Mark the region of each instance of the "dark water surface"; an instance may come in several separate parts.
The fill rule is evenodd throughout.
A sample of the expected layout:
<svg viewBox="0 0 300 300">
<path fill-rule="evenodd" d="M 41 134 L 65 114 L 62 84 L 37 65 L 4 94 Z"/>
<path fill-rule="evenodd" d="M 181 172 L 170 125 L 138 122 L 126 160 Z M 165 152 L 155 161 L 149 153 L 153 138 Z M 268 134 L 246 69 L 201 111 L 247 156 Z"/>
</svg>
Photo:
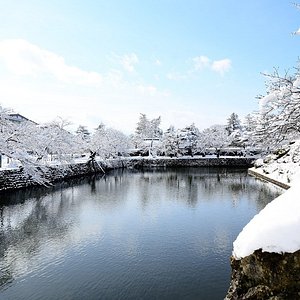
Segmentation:
<svg viewBox="0 0 300 300">
<path fill-rule="evenodd" d="M 230 274 L 230 257 L 232 250 L 232 243 L 245 224 L 270 201 L 280 193 L 279 189 L 248 176 L 246 170 L 239 169 L 199 168 L 160 170 L 145 172 L 117 171 L 103 177 L 61 184 L 49 189 L 33 189 L 0 195 L 0 299 L 182 299 L 223 299 L 229 286 Z"/>
</svg>

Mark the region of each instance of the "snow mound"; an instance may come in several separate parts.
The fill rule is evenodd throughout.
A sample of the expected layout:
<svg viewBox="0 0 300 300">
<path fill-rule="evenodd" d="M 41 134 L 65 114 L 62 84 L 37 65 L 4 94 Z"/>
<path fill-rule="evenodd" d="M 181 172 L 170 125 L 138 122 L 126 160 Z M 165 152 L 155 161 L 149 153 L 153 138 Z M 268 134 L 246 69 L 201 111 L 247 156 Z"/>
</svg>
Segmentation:
<svg viewBox="0 0 300 300">
<path fill-rule="evenodd" d="M 270 203 L 246 225 L 233 244 L 233 255 L 235 259 L 240 259 L 251 254 L 257 249 L 261 249 L 266 252 L 271 252 L 282 253 L 287 252 L 292 253 L 300 249 L 300 197 L 300 177 L 298 173 L 294 178 L 292 187 Z"/>
</svg>

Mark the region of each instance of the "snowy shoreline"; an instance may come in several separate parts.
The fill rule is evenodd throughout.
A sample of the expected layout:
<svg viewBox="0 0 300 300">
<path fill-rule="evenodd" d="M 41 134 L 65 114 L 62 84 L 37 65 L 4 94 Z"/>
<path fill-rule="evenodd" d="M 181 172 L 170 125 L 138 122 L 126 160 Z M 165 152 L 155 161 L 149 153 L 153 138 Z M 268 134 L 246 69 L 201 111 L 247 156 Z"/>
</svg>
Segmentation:
<svg viewBox="0 0 300 300">
<path fill-rule="evenodd" d="M 299 234 L 300 222 L 300 203 L 299 198 L 300 188 L 299 184 L 300 180 L 300 173 L 299 156 L 300 142 L 298 141 L 288 147 L 285 156 L 276 155 L 270 156 L 263 161 L 257 161 L 254 167 L 249 169 L 249 174 L 270 182 L 288 190 L 271 202 L 261 211 L 245 226 L 236 239 L 233 244 L 233 257 L 236 259 L 241 259 L 251 254 L 255 251 L 260 249 L 264 252 L 287 253 L 292 253 L 300 249 L 300 238 Z"/>
<path fill-rule="evenodd" d="M 262 170 L 258 169 L 257 169 L 254 167 L 248 169 L 248 174 L 255 177 L 267 182 L 269 182 L 286 190 L 290 188 L 292 186 L 288 184 L 286 182 L 280 181 L 277 179 L 267 175 L 262 172 Z"/>
<path fill-rule="evenodd" d="M 254 167 L 248 170 L 249 174 L 287 189 L 280 196 L 276 198 L 257 214 L 252 219 L 243 229 L 239 234 L 233 244 L 233 250 L 231 258 L 231 265 L 232 271 L 230 284 L 225 300 L 250 299 L 299 299 L 300 281 L 300 237 L 299 233 L 300 223 L 300 203 L 299 199 L 300 187 L 300 141 L 296 141 L 275 154 L 272 154 L 263 159 L 260 159 L 255 162 Z"/>
</svg>

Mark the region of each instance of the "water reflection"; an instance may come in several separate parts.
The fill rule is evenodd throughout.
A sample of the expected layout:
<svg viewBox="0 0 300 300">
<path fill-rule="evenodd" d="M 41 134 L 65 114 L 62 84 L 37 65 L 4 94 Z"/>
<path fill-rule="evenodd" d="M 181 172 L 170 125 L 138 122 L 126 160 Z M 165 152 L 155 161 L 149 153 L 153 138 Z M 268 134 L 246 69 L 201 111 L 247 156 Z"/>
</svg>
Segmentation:
<svg viewBox="0 0 300 300">
<path fill-rule="evenodd" d="M 223 277 L 229 273 L 228 258 L 230 254 L 232 242 L 238 232 L 250 218 L 281 191 L 272 186 L 248 177 L 246 170 L 218 168 L 190 168 L 177 170 L 160 170 L 140 172 L 128 171 L 116 171 L 106 176 L 75 180 L 56 185 L 49 189 L 42 188 L 28 189 L 0 195 L 0 295 L 13 295 L 15 299 L 21 299 L 27 283 L 34 286 L 30 281 L 38 273 L 41 278 L 46 276 L 48 284 L 50 277 L 56 282 L 49 270 L 65 273 L 78 269 L 78 254 L 89 259 L 89 264 L 81 266 L 83 272 L 85 268 L 102 268 L 108 275 L 94 274 L 95 281 L 101 275 L 103 297 L 113 296 L 108 286 L 117 286 L 116 281 L 123 267 L 131 288 L 123 297 L 138 296 L 144 295 L 147 284 L 152 281 L 157 290 L 149 294 L 149 298 L 165 294 L 165 298 L 171 297 L 173 289 L 161 291 L 160 283 L 175 288 L 178 284 L 174 279 L 179 279 L 183 288 L 186 284 L 186 291 L 176 291 L 184 294 L 192 288 L 184 281 L 188 278 L 192 287 L 198 290 L 193 292 L 199 298 L 199 290 L 209 291 L 209 285 L 216 284 L 226 289 L 228 280 Z M 217 284 L 213 278 L 205 287 L 199 285 L 199 268 L 207 272 L 207 268 L 220 277 Z M 77 280 L 59 283 L 56 293 L 65 291 L 64 285 L 73 284 L 70 288 L 76 290 Z M 95 294 L 86 294 L 90 299 L 99 296 L 99 278 L 94 289 Z M 135 286 L 134 280 L 142 270 L 146 274 L 144 279 L 137 277 L 136 282 L 143 282 L 143 286 Z M 181 273 L 187 268 L 195 268 L 195 277 L 190 277 L 190 270 L 186 270 L 189 275 Z M 43 292 L 43 283 L 36 280 L 40 286 L 39 293 Z M 128 291 L 119 281 L 121 291 Z M 58 271 L 58 266 L 64 266 L 63 270 Z M 114 265 L 116 261 L 120 264 L 118 268 Z M 56 295 L 63 298 L 64 293 Z M 220 272 L 220 266 L 226 270 Z M 30 294 L 33 299 L 39 297 Z M 161 278 L 156 274 L 164 274 Z M 215 299 L 211 294 L 209 299 Z M 45 288 L 44 293 L 50 292 Z"/>
</svg>

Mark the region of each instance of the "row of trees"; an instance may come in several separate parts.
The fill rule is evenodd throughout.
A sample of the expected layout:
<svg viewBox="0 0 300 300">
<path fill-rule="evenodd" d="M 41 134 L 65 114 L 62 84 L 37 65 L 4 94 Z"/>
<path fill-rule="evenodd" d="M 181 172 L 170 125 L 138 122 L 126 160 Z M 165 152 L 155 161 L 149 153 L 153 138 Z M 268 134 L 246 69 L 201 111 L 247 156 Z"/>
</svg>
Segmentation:
<svg viewBox="0 0 300 300">
<path fill-rule="evenodd" d="M 0 163 L 2 158 L 9 159 L 11 166 L 19 166 L 28 175 L 34 180 L 39 183 L 47 183 L 44 174 L 52 164 L 62 164 L 66 165 L 83 156 L 89 154 L 98 155 L 103 158 L 114 157 L 120 153 L 126 151 L 129 147 L 129 139 L 126 135 L 119 131 L 111 128 L 107 128 L 102 124 L 97 128 L 93 134 L 88 134 L 84 127 L 80 126 L 74 135 L 66 129 L 71 124 L 63 119 L 58 119 L 50 123 L 38 125 L 30 120 L 20 122 L 16 122 L 11 119 L 9 110 L 0 107 Z"/>
<path fill-rule="evenodd" d="M 46 166 L 43 162 L 48 155 L 55 154 L 60 161 L 64 160 L 66 156 L 66 150 L 74 147 L 79 144 L 69 138 L 69 133 L 64 130 L 65 122 L 61 120 L 42 126 L 38 126 L 34 123 L 30 121 L 26 121 L 18 123 L 11 120 L 9 111 L 0 107 L 0 141 L 1 157 L 5 156 L 18 165 L 36 181 L 42 183 L 44 180 L 43 175 L 46 170 Z"/>
<path fill-rule="evenodd" d="M 43 173 L 51 160 L 55 159 L 56 163 L 65 163 L 84 153 L 93 153 L 103 158 L 113 157 L 127 153 L 129 149 L 148 149 L 150 154 L 156 153 L 169 156 L 203 154 L 209 149 L 219 150 L 225 147 L 237 147 L 248 149 L 258 147 L 266 151 L 270 151 L 294 139 L 299 138 L 300 124 L 300 69 L 296 68 L 294 74 L 290 75 L 286 72 L 282 77 L 277 70 L 272 74 L 266 75 L 268 79 L 266 95 L 258 97 L 260 106 L 258 111 L 246 116 L 242 124 L 236 112 L 230 115 L 225 125 L 215 125 L 201 131 L 193 124 L 180 129 L 170 126 L 165 132 L 160 128 L 161 118 L 148 119 L 146 114 L 141 114 L 137 124 L 135 133 L 129 137 L 119 131 L 101 124 L 91 133 L 83 126 L 79 126 L 75 134 L 70 133 L 67 128 L 70 124 L 61 118 L 47 124 L 37 125 L 32 122 L 24 122 L 20 123 L 12 122 L 9 117 L 10 111 L 0 107 L 0 148 L 2 154 L 19 163 L 26 172 L 39 182 L 43 182 Z"/>
<path fill-rule="evenodd" d="M 11 121 L 9 111 L 0 106 L 0 159 L 3 155 L 19 164 L 23 170 L 39 183 L 46 182 L 43 175 L 47 168 L 50 161 L 54 158 L 56 163 L 65 163 L 86 152 L 91 153 L 91 157 L 99 156 L 103 158 L 114 157 L 123 153 L 128 153 L 129 148 L 142 148 L 148 145 L 149 154 L 155 150 L 165 155 L 174 156 L 181 154 L 188 154 L 205 153 L 210 147 L 219 150 L 223 147 L 232 147 L 249 148 L 260 147 L 268 152 L 294 139 L 300 138 L 300 70 L 299 65 L 292 76 L 287 72 L 281 76 L 276 69 L 273 74 L 267 74 L 266 95 L 258 97 L 261 104 L 258 111 L 247 116 L 242 125 L 237 114 L 233 113 L 229 116 L 226 125 L 214 125 L 200 132 L 198 128 L 193 124 L 181 129 L 171 126 L 164 132 L 160 129 L 161 117 L 149 120 L 145 114 L 141 114 L 134 134 L 129 138 L 120 131 L 110 128 L 106 128 L 104 124 L 100 124 L 92 135 L 84 126 L 80 126 L 74 135 L 65 129 L 70 124 L 64 120 L 59 119 L 51 123 L 37 126 L 34 122 L 29 121 L 18 123 Z"/>
<path fill-rule="evenodd" d="M 148 120 L 146 115 L 142 114 L 137 127 L 134 140 L 136 145 L 144 138 L 159 139 L 161 142 L 160 148 L 168 155 L 176 155 L 182 148 L 186 148 L 190 154 L 204 151 L 208 148 L 217 148 L 235 146 L 246 148 L 252 148 L 256 147 L 261 148 L 265 154 L 279 148 L 285 144 L 300 138 L 300 68 L 298 63 L 293 74 L 286 72 L 281 75 L 276 68 L 272 74 L 264 74 L 266 77 L 266 95 L 259 96 L 259 110 L 247 115 L 242 125 L 237 114 L 232 113 L 228 119 L 226 126 L 215 125 L 200 132 L 193 124 L 182 129 L 177 130 L 172 126 L 163 134 L 159 127 L 160 123 L 160 118 Z M 294 5 L 299 9 L 299 4 Z"/>
<path fill-rule="evenodd" d="M 131 137 L 135 148 L 141 149 L 144 153 L 149 151 L 149 154 L 157 153 L 161 155 L 174 156 L 185 155 L 185 154 L 193 156 L 193 155 L 198 154 L 204 155 L 209 151 L 219 153 L 220 149 L 226 147 L 239 147 L 244 149 L 247 146 L 253 146 L 249 138 L 250 132 L 246 129 L 251 127 L 242 124 L 237 114 L 232 113 L 228 119 L 226 125 L 215 125 L 201 131 L 193 124 L 177 130 L 174 126 L 170 126 L 164 133 L 160 128 L 161 117 L 149 120 L 145 114 L 141 114 L 136 129 L 135 134 Z"/>
<path fill-rule="evenodd" d="M 10 118 L 10 111 L 0 107 L 0 146 L 2 156 L 8 157 L 12 161 L 18 164 L 37 181 L 43 181 L 41 175 L 48 165 L 55 163 L 68 163 L 86 153 L 93 153 L 102 158 L 115 157 L 119 155 L 126 155 L 132 149 L 150 149 L 154 152 L 170 156 L 177 156 L 183 154 L 193 155 L 199 153 L 205 153 L 205 148 L 219 148 L 227 146 L 241 145 L 241 137 L 243 132 L 243 128 L 236 114 L 232 114 L 228 120 L 227 126 L 215 125 L 201 132 L 194 124 L 181 129 L 176 129 L 172 125 L 164 132 L 160 127 L 161 117 L 149 120 L 145 114 L 141 114 L 137 124 L 135 133 L 129 137 L 119 131 L 112 128 L 108 128 L 102 123 L 91 133 L 83 126 L 79 126 L 75 134 L 70 133 L 67 129 L 70 123 L 63 119 L 59 119 L 47 124 L 38 125 L 33 122 L 28 121 L 19 123 L 13 122 Z"/>
</svg>

